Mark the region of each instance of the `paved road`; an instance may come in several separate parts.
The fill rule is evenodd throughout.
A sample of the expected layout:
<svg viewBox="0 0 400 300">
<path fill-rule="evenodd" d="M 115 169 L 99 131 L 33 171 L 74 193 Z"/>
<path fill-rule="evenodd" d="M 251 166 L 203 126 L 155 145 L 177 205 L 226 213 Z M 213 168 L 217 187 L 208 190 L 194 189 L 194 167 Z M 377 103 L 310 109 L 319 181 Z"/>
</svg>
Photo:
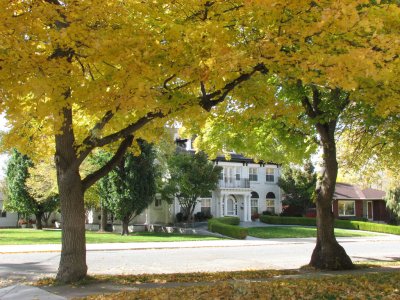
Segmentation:
<svg viewBox="0 0 400 300">
<path fill-rule="evenodd" d="M 315 239 L 304 239 L 249 240 L 245 241 L 230 240 L 222 241 L 187 242 L 171 243 L 144 243 L 126 244 L 119 246 L 124 250 L 116 250 L 117 246 L 112 244 L 88 246 L 87 259 L 90 274 L 128 274 L 190 272 L 201 271 L 219 271 L 257 269 L 280 269 L 297 268 L 308 263 L 315 244 Z M 54 247 L 53 251 L 45 252 L 5 253 L 4 246 L 0 248 L 0 285 L 7 285 L 14 281 L 33 280 L 45 276 L 52 276 L 56 274 L 60 257 L 60 253 L 55 249 L 60 246 L 48 246 L 49 251 Z M 353 260 L 373 259 L 384 260 L 392 259 L 400 260 L 400 237 L 386 236 L 380 236 L 372 238 L 337 238 Z M 27 250 L 18 246 L 15 251 Z"/>
</svg>

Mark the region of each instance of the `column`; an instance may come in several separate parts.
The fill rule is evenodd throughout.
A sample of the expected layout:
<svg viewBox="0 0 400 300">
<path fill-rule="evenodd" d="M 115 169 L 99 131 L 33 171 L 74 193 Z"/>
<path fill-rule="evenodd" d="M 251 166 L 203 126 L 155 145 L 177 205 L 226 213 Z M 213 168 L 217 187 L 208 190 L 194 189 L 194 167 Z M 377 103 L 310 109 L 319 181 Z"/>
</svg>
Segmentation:
<svg viewBox="0 0 400 300">
<path fill-rule="evenodd" d="M 248 215 L 247 213 L 247 218 L 250 222 L 251 218 L 251 198 L 250 200 L 251 196 L 249 194 L 247 197 L 247 203 L 248 211 L 247 209 Z"/>
<path fill-rule="evenodd" d="M 227 210 L 227 195 L 224 195 L 224 216 L 227 216 L 228 215 Z"/>
<path fill-rule="evenodd" d="M 248 221 L 247 216 L 247 210 L 248 212 L 247 203 L 247 196 L 245 195 L 243 195 L 244 207 L 244 220 L 242 220 L 246 222 Z"/>
<path fill-rule="evenodd" d="M 219 216 L 222 217 L 224 216 L 223 205 L 223 203 L 225 195 L 223 193 L 220 198 L 220 203 Z"/>
</svg>

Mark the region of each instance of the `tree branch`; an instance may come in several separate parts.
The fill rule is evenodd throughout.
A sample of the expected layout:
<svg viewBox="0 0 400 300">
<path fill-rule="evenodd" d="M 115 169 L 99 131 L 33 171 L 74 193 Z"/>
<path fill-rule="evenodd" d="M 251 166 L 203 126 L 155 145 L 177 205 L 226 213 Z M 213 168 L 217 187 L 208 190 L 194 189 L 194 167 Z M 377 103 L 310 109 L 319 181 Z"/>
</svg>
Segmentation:
<svg viewBox="0 0 400 300">
<path fill-rule="evenodd" d="M 199 98 L 200 102 L 199 105 L 207 111 L 211 111 L 211 108 L 224 101 L 228 94 L 236 87 L 242 83 L 250 79 L 255 73 L 259 72 L 262 74 L 267 74 L 269 71 L 267 67 L 262 63 L 260 63 L 253 67 L 253 68 L 250 72 L 241 74 L 241 75 L 232 81 L 228 83 L 221 89 L 213 92 L 209 94 L 207 93 L 203 82 L 201 82 L 201 88 L 202 94 Z"/>
<path fill-rule="evenodd" d="M 92 173 L 87 176 L 82 181 L 82 186 L 84 191 L 85 191 L 94 184 L 101 178 L 110 172 L 122 159 L 127 150 L 131 145 L 134 139 L 133 135 L 129 135 L 123 140 L 118 149 L 112 158 L 102 167 L 96 171 Z"/>
<path fill-rule="evenodd" d="M 101 147 L 105 145 L 110 144 L 122 138 L 125 138 L 132 134 L 136 131 L 140 129 L 152 120 L 165 117 L 168 113 L 167 114 L 160 112 L 150 112 L 136 121 L 136 122 L 129 125 L 123 129 L 100 139 L 96 139 L 88 143 L 93 145 L 96 147 Z"/>
</svg>

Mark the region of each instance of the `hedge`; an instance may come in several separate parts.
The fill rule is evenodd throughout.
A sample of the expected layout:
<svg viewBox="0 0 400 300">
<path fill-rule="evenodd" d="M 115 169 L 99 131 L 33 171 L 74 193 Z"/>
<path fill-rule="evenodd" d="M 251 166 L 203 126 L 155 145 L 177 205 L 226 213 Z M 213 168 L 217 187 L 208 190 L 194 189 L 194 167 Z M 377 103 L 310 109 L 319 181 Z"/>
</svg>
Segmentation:
<svg viewBox="0 0 400 300">
<path fill-rule="evenodd" d="M 220 218 L 215 218 L 208 220 L 208 230 L 212 232 L 216 232 L 229 237 L 240 239 L 244 239 L 247 237 L 248 233 L 248 229 L 237 226 L 235 226 L 240 224 L 240 218 L 236 217 L 224 217 Z"/>
<path fill-rule="evenodd" d="M 260 221 L 264 223 L 271 224 L 292 225 L 315 226 L 316 226 L 316 220 L 315 218 L 297 217 L 281 217 L 277 216 L 261 215 L 260 217 Z"/>
<path fill-rule="evenodd" d="M 346 220 L 335 220 L 335 228 L 350 229 L 357 230 L 361 230 L 375 232 L 393 234 L 400 235 L 400 226 L 396 226 L 377 223 L 369 222 L 356 221 Z M 263 215 L 260 217 L 260 221 L 266 223 L 271 224 L 294 225 L 312 226 L 316 226 L 316 218 L 294 217 L 283 217 Z"/>
</svg>

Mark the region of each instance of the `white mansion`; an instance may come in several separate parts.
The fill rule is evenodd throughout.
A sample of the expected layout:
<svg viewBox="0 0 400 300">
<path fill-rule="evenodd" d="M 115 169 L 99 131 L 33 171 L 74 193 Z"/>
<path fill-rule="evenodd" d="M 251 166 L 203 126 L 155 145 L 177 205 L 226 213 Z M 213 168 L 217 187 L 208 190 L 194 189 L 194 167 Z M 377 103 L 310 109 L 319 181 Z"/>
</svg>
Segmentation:
<svg viewBox="0 0 400 300">
<path fill-rule="evenodd" d="M 199 199 L 199 203 L 195 209 L 194 213 L 201 211 L 206 214 L 210 214 L 215 217 L 228 216 L 236 216 L 240 217 L 241 221 L 251 221 L 251 215 L 260 214 L 264 211 L 268 211 L 272 213 L 279 213 L 282 211 L 281 192 L 277 182 L 281 174 L 281 166 L 271 163 L 257 163 L 250 159 L 238 154 L 232 153 L 229 161 L 223 156 L 218 156 L 213 162 L 223 168 L 221 174 L 218 188 L 212 192 L 211 197 Z M 179 145 L 187 151 L 192 151 L 192 140 L 177 140 Z M 173 212 L 179 212 L 180 208 L 178 202 L 175 200 Z"/>
</svg>

